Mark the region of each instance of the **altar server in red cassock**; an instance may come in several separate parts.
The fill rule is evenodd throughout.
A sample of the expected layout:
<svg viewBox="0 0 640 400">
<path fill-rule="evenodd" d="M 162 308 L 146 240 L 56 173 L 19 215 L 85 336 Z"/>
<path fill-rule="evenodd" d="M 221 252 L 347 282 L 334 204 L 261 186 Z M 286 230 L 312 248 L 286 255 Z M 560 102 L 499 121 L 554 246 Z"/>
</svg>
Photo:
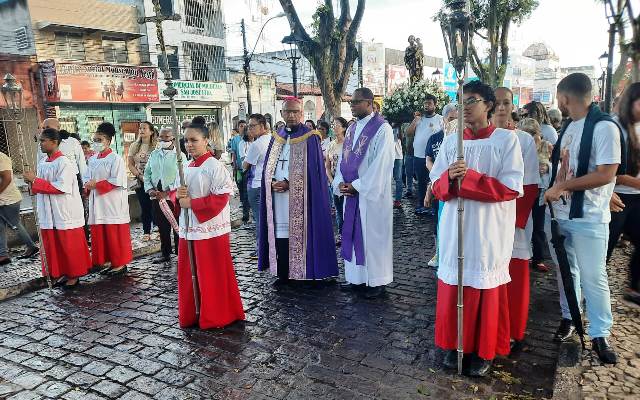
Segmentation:
<svg viewBox="0 0 640 400">
<path fill-rule="evenodd" d="M 127 265 L 132 259 L 131 239 L 129 225 L 130 219 L 126 170 L 124 160 L 110 148 L 115 132 L 115 127 L 111 123 L 105 122 L 99 125 L 93 138 L 93 148 L 96 153 L 89 159 L 84 186 L 89 195 L 89 220 L 92 242 L 91 251 L 93 265 L 103 265 L 109 262 L 111 266 L 102 270 L 100 274 L 114 276 L 121 275 L 127 273 Z"/>
<path fill-rule="evenodd" d="M 522 348 L 528 317 L 530 296 L 529 261 L 532 255 L 531 241 L 533 230 L 533 223 L 531 217 L 531 213 L 538 196 L 538 185 L 540 181 L 539 165 L 535 140 L 531 134 L 515 128 L 510 122 L 511 114 L 513 110 L 513 95 L 510 89 L 504 87 L 500 87 L 495 90 L 497 104 L 493 118 L 494 124 L 498 127 L 512 130 L 516 135 L 520 144 L 524 165 L 524 178 L 523 183 L 524 195 L 516 200 L 516 225 L 513 250 L 509 268 L 511 280 L 507 286 L 508 295 L 511 343 L 511 350 L 516 351 Z"/>
<path fill-rule="evenodd" d="M 464 161 L 457 161 L 457 132 L 445 137 L 430 175 L 435 197 L 445 202 L 440 225 L 441 252 L 439 261 L 435 332 L 435 344 L 446 351 L 444 362 L 446 368 L 456 368 L 457 326 L 458 243 L 457 230 L 457 196 L 463 197 L 465 210 L 463 223 L 464 245 L 464 325 L 463 344 L 465 356 L 465 373 L 472 376 L 487 376 L 495 354 L 509 354 L 509 322 L 506 284 L 510 281 L 509 268 L 515 231 L 516 209 L 516 198 L 523 194 L 523 161 L 517 136 L 507 130 L 497 128 L 489 122 L 497 100 L 492 88 L 478 80 L 464 85 L 464 115 L 466 126 L 464 130 Z M 458 189 L 456 180 L 462 177 L 462 187 Z"/>
<path fill-rule="evenodd" d="M 229 236 L 231 228 L 229 199 L 234 191 L 234 184 L 226 167 L 207 150 L 208 132 L 204 126 L 192 125 L 186 130 L 185 139 L 186 148 L 193 160 L 184 171 L 186 187 L 177 188 L 177 196 L 181 209 L 179 225 L 178 274 L 178 301 L 179 323 L 182 328 L 198 324 L 201 329 L 221 328 L 245 317 L 230 252 Z M 187 241 L 191 241 L 193 250 L 192 254 L 197 272 L 197 278 L 200 295 L 200 313 L 198 321 L 195 311 L 193 287 Z M 189 229 L 187 230 L 185 217 L 188 212 L 189 218 Z"/>
<path fill-rule="evenodd" d="M 77 180 L 76 169 L 72 162 L 59 151 L 58 147 L 61 141 L 59 132 L 54 129 L 43 129 L 40 138 L 40 148 L 47 157 L 40 162 L 37 169 L 37 175 L 30 171 L 26 171 L 23 176 L 26 181 L 32 184 L 31 188 L 36 197 L 38 220 L 42 238 L 42 244 L 48 269 L 53 280 L 60 278 L 57 283 L 62 284 L 64 289 L 70 289 L 76 287 L 79 283 L 79 277 L 86 275 L 91 265 L 89 253 L 84 231 L 84 213 Z M 48 274 L 43 259 L 43 275 Z"/>
</svg>

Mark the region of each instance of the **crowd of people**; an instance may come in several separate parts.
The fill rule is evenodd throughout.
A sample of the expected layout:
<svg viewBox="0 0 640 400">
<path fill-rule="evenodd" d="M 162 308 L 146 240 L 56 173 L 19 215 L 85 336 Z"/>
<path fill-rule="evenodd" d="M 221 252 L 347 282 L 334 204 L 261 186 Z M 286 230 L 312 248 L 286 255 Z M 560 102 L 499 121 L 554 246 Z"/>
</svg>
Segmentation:
<svg viewBox="0 0 640 400">
<path fill-rule="evenodd" d="M 552 214 L 562 232 L 578 299 L 585 299 L 592 347 L 604 363 L 616 364 L 616 353 L 607 340 L 613 325 L 606 264 L 622 234 L 634 244 L 627 300 L 640 303 L 640 83 L 631 84 L 618 100 L 612 117 L 591 102 L 591 80 L 579 72 L 565 77 L 557 87 L 558 110 L 548 110 L 537 101 L 515 111 L 513 93 L 506 87 L 493 88 L 477 80 L 463 87 L 464 131 L 457 132 L 458 107 L 447 103 L 439 116 L 437 99 L 430 94 L 411 123 L 388 123 L 381 114 L 370 89 L 355 89 L 350 102 L 353 120 L 303 121 L 302 101 L 293 97 L 283 100 L 281 120 L 273 127 L 261 113 L 239 121 L 226 147 L 231 157 L 231 169 L 219 160 L 224 150 L 219 127 L 199 117 L 181 124 L 184 139 L 178 143 L 171 128 L 156 129 L 151 123 L 142 122 L 137 141 L 130 145 L 127 162 L 110 149 L 116 130 L 108 121 L 99 125 L 90 143 L 68 138 L 53 119 L 44 120 L 39 138 L 41 155 L 36 171 L 25 171 L 24 178 L 36 195 L 39 227 L 42 235 L 43 272 L 65 289 L 73 289 L 92 266 L 102 266 L 102 275 L 123 276 L 132 257 L 128 193 L 133 189 L 141 206 L 144 240 L 151 240 L 152 223 L 158 228 L 162 254 L 152 262 L 165 263 L 177 252 L 179 326 L 221 327 L 245 318 L 230 251 L 230 197 L 238 190 L 245 224 L 255 229 L 257 268 L 276 276 L 275 286 L 294 285 L 296 281 L 333 281 L 339 276 L 338 255 L 343 259 L 345 281 L 340 288 L 372 299 L 382 296 L 393 279 L 393 212 L 402 209 L 401 197 L 415 200 L 414 213 L 433 217 L 436 228 L 436 253 L 426 264 L 438 268 L 435 344 L 445 350 L 444 366 L 457 367 L 458 198 L 464 199 L 464 338 L 465 374 L 486 377 L 496 356 L 521 350 L 524 343 L 530 298 L 529 267 L 548 272 L 547 260 L 559 264 L 551 242 L 550 222 Z M 0 226 L 15 229 L 27 246 L 24 257 L 33 257 L 39 251 L 15 216 L 19 195 L 13 187 L 10 161 L 0 156 Z M 562 317 L 554 339 L 568 341 L 575 331 L 561 277 L 557 277 Z M 464 159 L 457 159 L 457 135 L 463 135 Z M 6 243 L 0 243 L 0 264 L 7 262 Z M 128 182 L 127 169 L 135 179 Z"/>
</svg>

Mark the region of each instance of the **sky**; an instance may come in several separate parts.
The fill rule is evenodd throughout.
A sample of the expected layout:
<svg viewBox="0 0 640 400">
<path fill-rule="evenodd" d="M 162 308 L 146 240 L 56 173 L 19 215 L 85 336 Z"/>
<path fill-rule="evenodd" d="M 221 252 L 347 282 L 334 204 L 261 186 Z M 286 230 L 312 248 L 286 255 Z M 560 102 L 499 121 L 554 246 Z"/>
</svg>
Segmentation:
<svg viewBox="0 0 640 400">
<path fill-rule="evenodd" d="M 539 5 L 530 18 L 518 26 L 512 25 L 509 43 L 510 51 L 520 53 L 530 44 L 541 41 L 546 43 L 558 54 L 562 67 L 589 65 L 599 67 L 599 56 L 608 49 L 608 26 L 602 5 L 596 0 L 539 0 Z M 387 48 L 406 49 L 409 34 L 422 38 L 425 54 L 438 57 L 446 57 L 440 26 L 432 21 L 432 16 L 441 6 L 442 0 L 367 0 L 364 15 L 358 36 L 360 40 L 382 42 Z M 242 38 L 240 32 L 240 20 L 244 17 L 247 27 L 247 45 L 250 51 L 257 42 L 256 52 L 282 50 L 281 38 L 291 32 L 286 18 L 278 18 L 268 22 L 259 41 L 258 34 L 265 20 L 283 11 L 278 0 L 223 0 L 227 32 L 228 55 L 233 56 L 242 54 Z M 317 0 L 292 0 L 305 27 L 311 23 L 311 17 L 317 5 Z M 356 0 L 350 0 L 351 12 L 355 14 Z"/>
</svg>

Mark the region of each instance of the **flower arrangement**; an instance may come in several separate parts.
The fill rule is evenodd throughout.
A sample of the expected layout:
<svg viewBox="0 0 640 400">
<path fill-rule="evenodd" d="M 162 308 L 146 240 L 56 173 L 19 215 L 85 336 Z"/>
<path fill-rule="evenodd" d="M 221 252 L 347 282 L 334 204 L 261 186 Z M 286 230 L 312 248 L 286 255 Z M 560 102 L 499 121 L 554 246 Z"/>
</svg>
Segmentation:
<svg viewBox="0 0 640 400">
<path fill-rule="evenodd" d="M 424 102 L 427 94 L 433 94 L 438 100 L 436 106 L 438 112 L 450 101 L 449 97 L 442 89 L 440 83 L 436 80 L 422 80 L 411 85 L 407 83 L 400 85 L 390 94 L 384 98 L 381 112 L 386 119 L 391 122 L 403 123 L 412 121 L 414 117 L 414 112 L 423 110 L 424 106 Z"/>
</svg>

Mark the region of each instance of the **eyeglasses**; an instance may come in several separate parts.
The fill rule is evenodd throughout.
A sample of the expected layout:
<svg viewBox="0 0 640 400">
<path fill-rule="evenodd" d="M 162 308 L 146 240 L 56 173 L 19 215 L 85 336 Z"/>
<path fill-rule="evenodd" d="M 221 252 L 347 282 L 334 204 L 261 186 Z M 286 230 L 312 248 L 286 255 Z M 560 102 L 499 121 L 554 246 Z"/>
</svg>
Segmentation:
<svg viewBox="0 0 640 400">
<path fill-rule="evenodd" d="M 262 124 L 250 124 L 252 123 L 248 124 L 249 129 L 258 127 L 258 126 Z"/>
<path fill-rule="evenodd" d="M 283 115 L 295 115 L 300 113 L 302 111 L 300 110 L 286 110 L 284 109 L 281 111 Z"/>
<path fill-rule="evenodd" d="M 463 101 L 463 105 L 466 106 L 464 107 L 471 106 L 477 103 L 483 102 L 486 101 L 480 98 L 472 97 L 470 97 Z"/>
</svg>

